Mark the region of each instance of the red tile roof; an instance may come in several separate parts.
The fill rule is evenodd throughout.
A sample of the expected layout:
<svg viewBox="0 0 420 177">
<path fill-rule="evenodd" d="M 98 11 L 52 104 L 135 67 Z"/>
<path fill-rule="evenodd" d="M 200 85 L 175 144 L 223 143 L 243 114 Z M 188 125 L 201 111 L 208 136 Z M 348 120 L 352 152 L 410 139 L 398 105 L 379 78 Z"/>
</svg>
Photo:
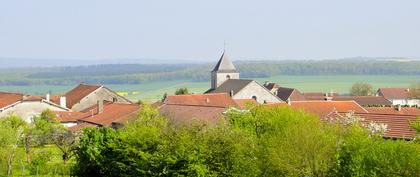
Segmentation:
<svg viewBox="0 0 420 177">
<path fill-rule="evenodd" d="M 246 109 L 248 104 L 258 105 L 259 104 L 256 100 L 252 99 L 234 99 L 234 101 L 238 107 L 242 109 Z"/>
<path fill-rule="evenodd" d="M 172 121 L 176 123 L 191 123 L 195 121 L 196 121 L 209 124 L 215 124 L 222 120 L 223 118 L 223 113 L 227 109 L 223 107 L 200 106 L 177 105 L 162 105 L 160 108 L 160 113 L 168 118 Z"/>
<path fill-rule="evenodd" d="M 102 86 L 95 85 L 79 84 L 79 85 L 65 94 L 66 100 L 66 106 L 69 108 L 71 108 L 76 104 L 82 99 Z M 57 101 L 55 97 L 53 100 Z M 59 104 L 59 102 L 55 102 L 58 104 Z"/>
<path fill-rule="evenodd" d="M 324 118 L 330 114 L 336 112 L 348 112 L 363 113 L 367 113 L 369 112 L 355 102 L 353 101 L 294 101 L 296 102 L 291 102 L 291 107 L 294 109 L 301 109 L 309 113 L 315 114 L 321 117 L 322 118 Z"/>
<path fill-rule="evenodd" d="M 74 126 L 68 127 L 68 131 L 69 130 L 73 132 L 77 132 L 80 131 L 84 128 L 89 127 L 97 127 L 97 125 L 89 123 L 82 123 Z"/>
<path fill-rule="evenodd" d="M 394 107 L 367 107 L 369 108 L 365 108 L 369 113 L 386 114 L 404 115 L 414 115 L 419 116 L 420 114 L 420 108 L 408 107 L 402 107 L 400 111 L 398 111 L 398 109 Z"/>
<path fill-rule="evenodd" d="M 416 134 L 415 130 L 411 128 L 411 123 L 418 121 L 414 115 L 410 115 L 390 114 L 365 113 L 363 114 L 355 114 L 355 116 L 358 116 L 362 118 L 364 123 L 374 122 L 378 123 L 382 123 L 387 125 L 387 128 L 383 136 L 389 138 L 399 138 L 410 139 L 414 138 Z"/>
<path fill-rule="evenodd" d="M 61 123 L 72 122 L 76 122 L 80 119 L 90 116 L 91 116 L 91 114 L 87 112 L 88 113 L 76 112 L 72 112 L 60 111 L 56 111 L 57 118 Z"/>
<path fill-rule="evenodd" d="M 104 109 L 103 113 L 93 115 L 85 118 L 79 119 L 81 121 L 90 123 L 103 126 L 111 126 L 111 125 L 113 121 L 122 120 L 127 120 L 131 118 L 132 116 L 135 117 L 140 109 L 140 105 L 134 104 L 133 104 L 111 103 L 113 104 L 104 104 Z"/>
<path fill-rule="evenodd" d="M 236 104 L 230 96 L 226 93 L 212 93 L 208 94 L 198 94 L 180 95 L 168 96 L 164 102 L 164 104 L 171 105 L 179 105 L 198 106 L 206 106 L 217 107 L 221 107 L 225 108 L 231 106 L 236 106 Z"/>
<path fill-rule="evenodd" d="M 378 94 L 383 96 L 387 99 L 407 99 L 408 97 L 408 93 L 409 89 L 407 88 L 379 88 L 378 93 Z"/>
<path fill-rule="evenodd" d="M 17 93 L 0 92 L 0 108 L 2 108 L 10 105 L 22 100 L 23 98 L 23 94 Z"/>
<path fill-rule="evenodd" d="M 335 96 L 331 99 L 334 100 L 339 101 L 352 100 L 356 101 L 359 104 L 363 106 L 372 106 L 376 105 L 387 106 L 391 106 L 392 104 L 393 103 L 386 99 L 382 96 Z"/>
</svg>

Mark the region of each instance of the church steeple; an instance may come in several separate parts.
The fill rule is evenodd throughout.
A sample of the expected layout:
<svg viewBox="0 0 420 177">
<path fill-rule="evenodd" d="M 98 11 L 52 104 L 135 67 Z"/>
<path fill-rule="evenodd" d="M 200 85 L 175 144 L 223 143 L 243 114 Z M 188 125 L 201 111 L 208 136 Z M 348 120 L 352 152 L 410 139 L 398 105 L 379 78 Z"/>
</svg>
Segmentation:
<svg viewBox="0 0 420 177">
<path fill-rule="evenodd" d="M 226 51 L 225 49 L 221 57 L 216 65 L 212 71 L 215 72 L 237 72 L 235 67 L 231 61 L 230 60 L 226 53 Z"/>
<path fill-rule="evenodd" d="M 218 62 L 214 68 L 211 72 L 211 88 L 214 89 L 221 85 L 224 82 L 229 79 L 239 79 L 239 73 L 229 58 L 226 52 L 226 50 L 224 50 L 224 51 Z"/>
</svg>

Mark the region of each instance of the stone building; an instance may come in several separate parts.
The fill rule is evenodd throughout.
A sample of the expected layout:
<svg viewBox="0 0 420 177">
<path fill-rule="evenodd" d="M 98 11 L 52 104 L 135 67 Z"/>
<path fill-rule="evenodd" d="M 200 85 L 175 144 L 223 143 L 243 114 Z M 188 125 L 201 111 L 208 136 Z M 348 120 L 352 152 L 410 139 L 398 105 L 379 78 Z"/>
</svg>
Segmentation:
<svg viewBox="0 0 420 177">
<path fill-rule="evenodd" d="M 34 96 L 17 93 L 0 92 L 0 118 L 3 117 L 14 114 L 18 116 L 27 122 L 31 122 L 33 117 L 39 115 L 43 111 L 48 109 L 54 111 L 60 111 L 65 112 L 69 111 L 69 109 L 61 106 L 49 100 L 49 94 L 45 98 L 38 96 Z"/>
<path fill-rule="evenodd" d="M 65 94 L 61 96 L 57 96 L 53 98 L 53 101 L 66 107 L 76 112 L 84 110 L 96 104 L 100 101 L 105 101 L 117 103 L 122 103 L 131 104 L 131 101 L 119 95 L 113 91 L 104 86 L 97 85 L 79 84 L 79 85 Z"/>
<path fill-rule="evenodd" d="M 278 97 L 272 93 L 266 88 L 257 82 L 253 80 L 240 79 L 240 75 L 233 64 L 230 60 L 225 52 L 224 52 L 215 67 L 211 72 L 211 88 L 204 93 L 227 93 L 234 99 L 253 99 L 259 103 L 276 103 L 283 101 Z"/>
</svg>

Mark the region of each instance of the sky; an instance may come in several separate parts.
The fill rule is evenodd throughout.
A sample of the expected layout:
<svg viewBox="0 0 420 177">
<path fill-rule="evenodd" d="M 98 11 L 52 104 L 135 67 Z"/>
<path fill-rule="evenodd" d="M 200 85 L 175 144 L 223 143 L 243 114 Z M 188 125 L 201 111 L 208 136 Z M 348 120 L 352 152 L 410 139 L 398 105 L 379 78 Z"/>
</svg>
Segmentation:
<svg viewBox="0 0 420 177">
<path fill-rule="evenodd" d="M 182 59 L 202 61 L 213 61 L 219 58 L 226 43 L 226 49 L 233 60 L 284 59 L 324 59 L 354 57 L 420 57 L 420 0 L 414 0 L 288 0 L 155 0 L 0 0 L 0 58 L 59 59 L 84 59 L 91 60 L 136 59 L 143 60 L 160 59 L 176 61 Z"/>
</svg>

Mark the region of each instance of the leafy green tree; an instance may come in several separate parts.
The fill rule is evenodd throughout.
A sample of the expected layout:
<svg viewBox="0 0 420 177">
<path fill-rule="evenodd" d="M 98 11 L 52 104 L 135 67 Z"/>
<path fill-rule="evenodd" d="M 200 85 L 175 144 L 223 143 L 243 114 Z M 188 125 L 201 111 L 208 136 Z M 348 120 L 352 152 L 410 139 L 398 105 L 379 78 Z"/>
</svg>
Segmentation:
<svg viewBox="0 0 420 177">
<path fill-rule="evenodd" d="M 175 91 L 175 95 L 180 95 L 189 94 L 189 92 L 188 88 L 180 88 Z"/>
<path fill-rule="evenodd" d="M 372 86 L 372 85 L 365 83 L 354 83 L 350 89 L 350 94 L 354 96 L 369 96 L 373 94 L 374 92 Z"/>
<path fill-rule="evenodd" d="M 6 174 L 4 174 L 8 176 L 12 175 L 13 166 L 13 162 L 18 148 L 19 142 L 23 140 L 24 135 L 24 131 L 26 127 L 26 122 L 19 118 L 19 117 L 15 115 L 11 115 L 7 117 L 5 117 L 0 119 L 0 139 L 1 161 L 6 160 Z"/>
</svg>

